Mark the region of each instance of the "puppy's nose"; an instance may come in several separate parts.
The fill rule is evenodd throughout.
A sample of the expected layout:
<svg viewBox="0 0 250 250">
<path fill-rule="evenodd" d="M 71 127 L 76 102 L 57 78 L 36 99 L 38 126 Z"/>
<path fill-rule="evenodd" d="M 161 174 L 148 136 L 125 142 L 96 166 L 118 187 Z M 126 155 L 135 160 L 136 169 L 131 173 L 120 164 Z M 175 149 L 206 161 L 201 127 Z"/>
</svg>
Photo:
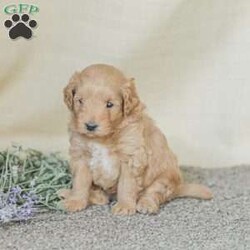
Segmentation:
<svg viewBox="0 0 250 250">
<path fill-rule="evenodd" d="M 90 122 L 89 123 L 85 123 L 85 125 L 88 131 L 95 131 L 98 126 L 97 124 Z"/>
</svg>

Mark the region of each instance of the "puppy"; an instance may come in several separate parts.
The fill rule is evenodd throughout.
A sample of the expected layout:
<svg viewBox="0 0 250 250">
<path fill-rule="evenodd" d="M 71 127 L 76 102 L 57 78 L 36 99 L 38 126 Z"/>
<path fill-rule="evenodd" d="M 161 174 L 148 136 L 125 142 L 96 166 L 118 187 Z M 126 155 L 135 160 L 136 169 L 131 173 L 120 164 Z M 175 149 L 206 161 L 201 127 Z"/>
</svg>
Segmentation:
<svg viewBox="0 0 250 250">
<path fill-rule="evenodd" d="M 191 197 L 205 199 L 212 199 L 212 194 L 207 187 L 197 184 L 188 184 L 183 182 L 176 158 L 168 146 L 166 138 L 144 111 L 145 107 L 138 97 L 133 79 L 128 79 L 117 69 L 111 65 L 97 64 L 88 67 L 81 72 L 75 73 L 64 90 L 64 100 L 71 113 L 69 128 L 70 138 L 70 167 L 73 178 L 73 187 L 69 190 L 60 190 L 59 195 L 63 199 L 62 203 L 65 209 L 72 212 L 84 209 L 90 204 L 107 204 L 109 200 L 109 194 L 117 193 L 117 202 L 112 208 L 112 213 L 120 215 L 131 215 L 137 213 L 157 213 L 161 204 L 178 197 Z"/>
</svg>

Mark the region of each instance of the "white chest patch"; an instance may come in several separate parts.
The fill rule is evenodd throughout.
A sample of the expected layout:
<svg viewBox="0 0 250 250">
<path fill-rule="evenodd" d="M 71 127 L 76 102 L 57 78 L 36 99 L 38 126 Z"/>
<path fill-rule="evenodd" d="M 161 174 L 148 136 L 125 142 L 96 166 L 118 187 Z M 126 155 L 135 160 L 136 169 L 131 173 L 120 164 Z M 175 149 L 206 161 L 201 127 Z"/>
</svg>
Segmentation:
<svg viewBox="0 0 250 250">
<path fill-rule="evenodd" d="M 102 168 L 105 172 L 109 173 L 112 171 L 113 163 L 114 165 L 112 158 L 111 158 L 109 153 L 109 149 L 102 145 L 98 143 L 91 143 L 89 146 L 91 154 L 91 159 L 90 157 L 89 165 L 91 169 L 100 168 Z"/>
</svg>

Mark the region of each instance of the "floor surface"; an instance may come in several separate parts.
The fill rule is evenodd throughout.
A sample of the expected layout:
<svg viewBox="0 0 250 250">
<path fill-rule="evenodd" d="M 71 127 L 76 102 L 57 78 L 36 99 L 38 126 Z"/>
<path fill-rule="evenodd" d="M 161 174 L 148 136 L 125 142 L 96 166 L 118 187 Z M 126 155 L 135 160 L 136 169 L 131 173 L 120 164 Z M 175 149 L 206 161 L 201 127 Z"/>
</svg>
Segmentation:
<svg viewBox="0 0 250 250">
<path fill-rule="evenodd" d="M 163 206 L 159 214 L 150 216 L 137 214 L 130 217 L 123 217 L 113 216 L 110 211 L 110 206 L 93 206 L 84 211 L 72 214 L 52 213 L 43 214 L 25 223 L 12 223 L 0 227 L 0 249 L 21 249 L 25 250 L 32 249 L 36 250 L 57 249 L 81 249 L 85 250 L 92 249 L 144 249 L 163 249 L 168 250 L 183 249 L 187 250 L 202 249 L 215 250 L 250 249 L 250 167 L 245 166 L 223 169 L 217 169 L 183 168 L 185 179 L 189 181 L 193 181 L 206 184 L 211 188 L 214 194 L 214 199 L 210 201 L 204 201 L 192 199 L 181 199 L 175 200 Z"/>
</svg>

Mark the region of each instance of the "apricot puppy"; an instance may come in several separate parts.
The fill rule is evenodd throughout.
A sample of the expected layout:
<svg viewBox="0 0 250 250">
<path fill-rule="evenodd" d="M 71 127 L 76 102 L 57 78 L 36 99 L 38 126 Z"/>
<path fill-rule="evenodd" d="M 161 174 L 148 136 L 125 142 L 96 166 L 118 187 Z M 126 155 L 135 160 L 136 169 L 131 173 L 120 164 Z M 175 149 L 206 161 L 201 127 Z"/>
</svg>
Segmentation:
<svg viewBox="0 0 250 250">
<path fill-rule="evenodd" d="M 109 201 L 108 196 L 112 193 L 117 193 L 117 202 L 112 208 L 113 214 L 132 215 L 137 211 L 141 213 L 157 213 L 161 204 L 174 198 L 187 196 L 204 199 L 209 199 L 213 196 L 207 187 L 197 184 L 188 184 L 183 182 L 176 158 L 168 146 L 166 138 L 144 111 L 145 107 L 138 97 L 133 79 L 128 79 L 117 69 L 110 65 L 96 64 L 88 67 L 81 72 L 75 73 L 64 90 L 64 100 L 71 113 L 69 128 L 70 138 L 70 167 L 73 178 L 73 187 L 69 190 L 60 190 L 59 195 L 63 200 L 63 205 L 67 211 L 78 211 L 84 209 L 90 204 L 105 204 Z"/>
</svg>

